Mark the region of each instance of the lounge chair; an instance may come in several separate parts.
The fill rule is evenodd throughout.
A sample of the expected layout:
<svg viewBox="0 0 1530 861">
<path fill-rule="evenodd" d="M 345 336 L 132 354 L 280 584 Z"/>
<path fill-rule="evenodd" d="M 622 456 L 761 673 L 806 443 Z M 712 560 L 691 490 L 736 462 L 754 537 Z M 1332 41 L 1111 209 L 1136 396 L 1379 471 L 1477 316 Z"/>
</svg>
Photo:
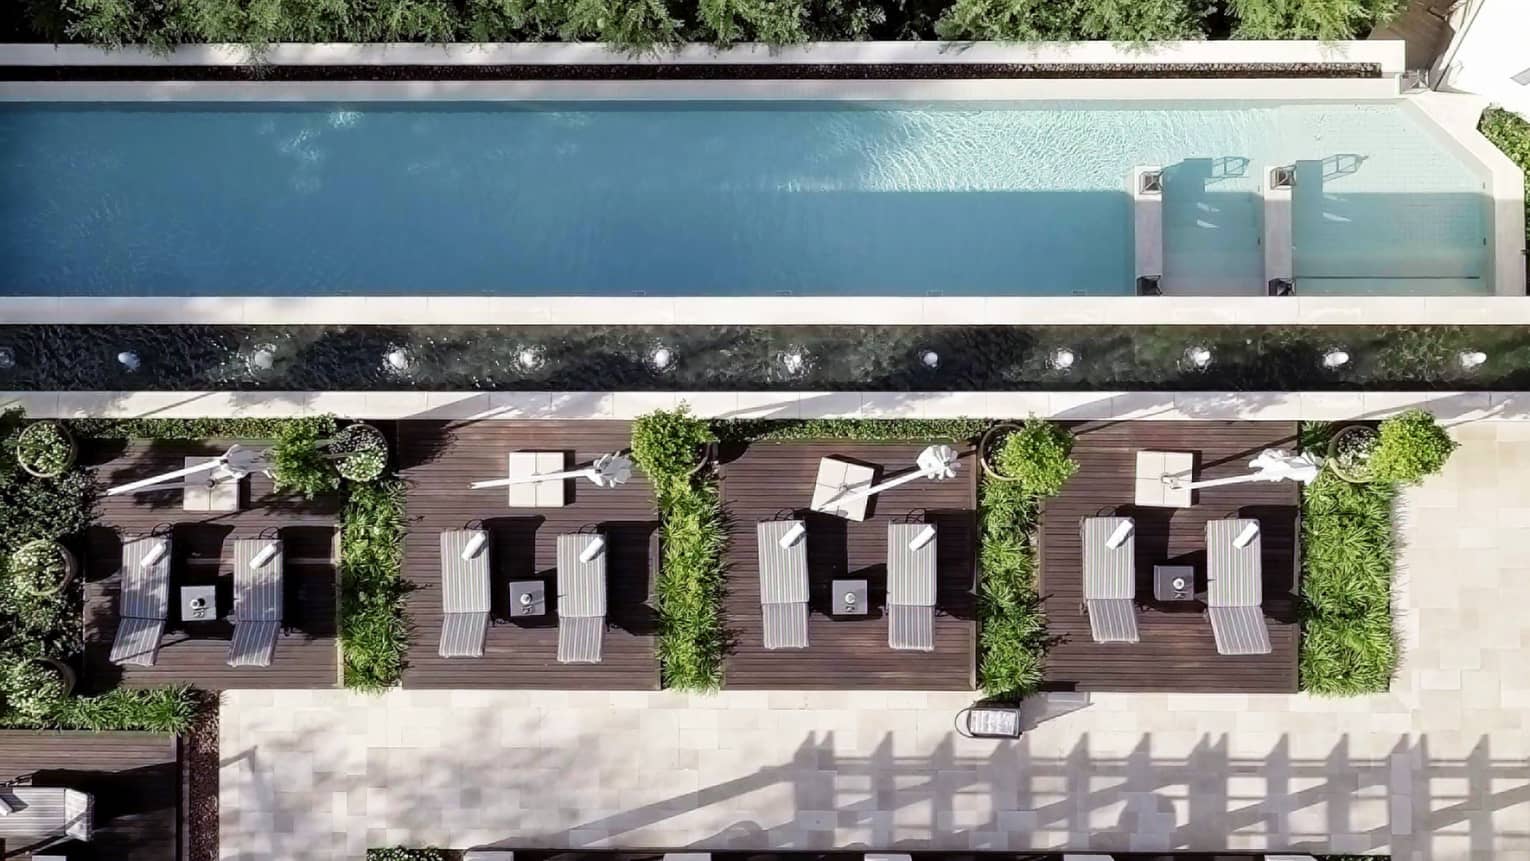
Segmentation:
<svg viewBox="0 0 1530 861">
<path fill-rule="evenodd" d="M 892 523 L 888 528 L 887 597 L 889 624 L 888 635 L 890 648 L 898 650 L 934 651 L 934 613 L 936 586 L 936 557 L 937 543 L 935 535 L 921 536 L 924 530 L 934 528 L 923 524 L 906 524 Z"/>
<path fill-rule="evenodd" d="M 1089 517 L 1082 520 L 1081 531 L 1083 574 L 1083 596 L 1093 639 L 1097 643 L 1139 643 L 1135 604 L 1136 590 L 1135 563 L 1135 523 L 1131 517 Z M 1124 537 L 1117 532 L 1125 528 Z"/>
<path fill-rule="evenodd" d="M 32 857 L 43 857 L 43 845 L 52 845 L 52 838 L 64 838 L 89 843 L 93 836 L 94 800 L 91 793 L 63 787 L 23 786 L 0 783 L 0 803 L 7 812 L 0 819 L 0 842 L 8 849 L 25 851 L 29 846 L 39 853 Z"/>
<path fill-rule="evenodd" d="M 227 659 L 228 666 L 270 666 L 283 618 L 283 597 L 284 555 L 282 541 L 275 539 L 235 539 L 234 544 L 234 632 Z"/>
<path fill-rule="evenodd" d="M 461 657 L 482 657 L 490 617 L 490 552 L 487 533 L 480 529 L 443 530 L 440 537 L 443 615 L 438 653 L 442 658 Z"/>
<path fill-rule="evenodd" d="M 1270 653 L 1272 648 L 1262 610 L 1262 537 L 1257 519 L 1230 518 L 1208 521 L 1206 530 L 1208 583 L 1207 596 L 1208 616 L 1212 627 L 1218 653 L 1224 655 L 1253 655 Z M 1238 547 L 1239 539 L 1250 528 L 1253 536 Z"/>
<path fill-rule="evenodd" d="M 763 626 L 763 644 L 766 649 L 806 648 L 809 644 L 807 624 L 808 608 L 808 575 L 805 528 L 801 520 L 782 520 L 757 523 L 757 540 Z"/>
<path fill-rule="evenodd" d="M 557 575 L 559 630 L 557 660 L 561 663 L 597 663 L 601 662 L 607 610 L 607 550 L 604 537 L 595 534 L 581 533 L 557 536 Z"/>
<path fill-rule="evenodd" d="M 110 653 L 111 663 L 144 666 L 154 666 L 167 619 L 171 558 L 171 542 L 167 536 L 143 536 L 124 541 L 122 547 L 122 561 L 118 627 Z"/>
</svg>

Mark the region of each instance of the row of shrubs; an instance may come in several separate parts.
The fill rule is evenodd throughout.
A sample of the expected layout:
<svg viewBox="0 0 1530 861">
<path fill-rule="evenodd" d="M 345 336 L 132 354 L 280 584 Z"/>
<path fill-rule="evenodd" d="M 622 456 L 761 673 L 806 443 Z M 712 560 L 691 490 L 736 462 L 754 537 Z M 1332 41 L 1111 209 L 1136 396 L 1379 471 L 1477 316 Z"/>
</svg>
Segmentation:
<svg viewBox="0 0 1530 861">
<path fill-rule="evenodd" d="M 97 488 L 88 473 L 75 465 L 73 438 L 57 423 L 25 423 L 20 409 L 0 413 L 0 726 L 8 728 L 47 728 L 97 730 L 138 730 L 180 732 L 189 726 L 197 705 L 191 691 L 183 686 L 148 690 L 117 690 L 95 697 L 74 697 L 72 664 L 82 648 L 80 580 L 73 573 L 73 559 L 60 542 L 82 533 L 92 522 Z"/>
<path fill-rule="evenodd" d="M 1494 107 L 1484 111 L 1479 124 L 1479 131 L 1515 162 L 1525 175 L 1525 201 L 1527 238 L 1530 238 L 1530 121 L 1516 113 L 1500 108 Z"/>
<path fill-rule="evenodd" d="M 227 42 L 260 47 L 279 42 L 605 41 L 635 49 L 683 41 L 722 44 L 745 41 L 787 44 L 818 40 L 1108 40 L 1124 42 L 1233 36 L 1254 39 L 1360 39 L 1397 12 L 1403 0 L 900 0 L 464 0 L 30 0 L 6 5 L 0 13 L 0 35 L 12 40 L 89 42 L 112 46 L 143 43 L 161 49 L 184 43 Z"/>
</svg>

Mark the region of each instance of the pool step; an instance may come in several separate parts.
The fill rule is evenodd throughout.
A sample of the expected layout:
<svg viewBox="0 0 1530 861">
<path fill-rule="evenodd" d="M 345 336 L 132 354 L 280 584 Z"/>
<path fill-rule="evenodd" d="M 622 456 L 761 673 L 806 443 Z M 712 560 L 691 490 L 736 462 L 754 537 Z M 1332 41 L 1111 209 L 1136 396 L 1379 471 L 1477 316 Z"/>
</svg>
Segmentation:
<svg viewBox="0 0 1530 861">
<path fill-rule="evenodd" d="M 1163 276 L 1163 179 L 1162 168 L 1158 166 L 1138 166 L 1133 168 L 1127 179 L 1133 203 L 1135 259 L 1134 267 L 1138 292 L 1143 293 L 1141 286 L 1145 283 L 1156 285 Z"/>
<path fill-rule="evenodd" d="M 1286 295 L 1292 288 L 1294 273 L 1292 235 L 1292 191 L 1295 181 L 1295 168 L 1291 165 L 1266 165 L 1262 176 L 1263 218 L 1263 234 L 1262 239 L 1265 279 L 1268 295 Z"/>
</svg>

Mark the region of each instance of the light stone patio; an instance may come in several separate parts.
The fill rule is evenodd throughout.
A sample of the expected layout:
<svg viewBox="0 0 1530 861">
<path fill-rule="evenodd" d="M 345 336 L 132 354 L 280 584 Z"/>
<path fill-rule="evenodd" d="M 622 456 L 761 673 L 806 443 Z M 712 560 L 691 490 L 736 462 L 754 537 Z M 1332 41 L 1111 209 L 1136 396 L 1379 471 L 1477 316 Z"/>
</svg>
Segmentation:
<svg viewBox="0 0 1530 861">
<path fill-rule="evenodd" d="M 227 693 L 222 724 L 221 842 L 224 859 L 355 859 L 369 846 L 405 844 L 583 847 L 887 848 L 1164 850 L 1271 849 L 1369 853 L 1432 861 L 1530 856 L 1530 422 L 1476 422 L 1454 429 L 1463 444 L 1444 474 L 1405 494 L 1401 509 L 1398 617 L 1406 652 L 1392 693 L 1358 700 L 1327 701 L 1298 696 L 1096 695 L 1085 709 L 1045 722 L 1016 743 L 975 742 L 953 734 L 952 720 L 968 696 L 918 693 L 727 693 L 707 698 L 660 693 L 462 692 L 397 691 L 377 699 L 327 691 Z"/>
</svg>

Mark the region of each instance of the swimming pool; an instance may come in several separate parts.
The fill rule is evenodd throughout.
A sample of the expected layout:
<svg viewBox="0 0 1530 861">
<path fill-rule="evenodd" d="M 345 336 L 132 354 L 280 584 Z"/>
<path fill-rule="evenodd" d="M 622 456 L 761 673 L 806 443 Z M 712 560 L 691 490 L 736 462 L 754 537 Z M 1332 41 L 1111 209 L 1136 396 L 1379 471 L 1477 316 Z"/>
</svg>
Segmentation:
<svg viewBox="0 0 1530 861">
<path fill-rule="evenodd" d="M 0 106 L 0 294 L 69 296 L 560 295 L 1126 295 L 1134 291 L 1132 214 L 1126 178 L 1134 165 L 1164 165 L 1164 282 L 1172 291 L 1254 295 L 1263 285 L 1261 174 L 1264 165 L 1295 163 L 1293 264 L 1302 293 L 1488 293 L 1490 220 L 1483 178 L 1396 103 L 1089 103 L 704 103 L 25 104 Z"/>
</svg>

